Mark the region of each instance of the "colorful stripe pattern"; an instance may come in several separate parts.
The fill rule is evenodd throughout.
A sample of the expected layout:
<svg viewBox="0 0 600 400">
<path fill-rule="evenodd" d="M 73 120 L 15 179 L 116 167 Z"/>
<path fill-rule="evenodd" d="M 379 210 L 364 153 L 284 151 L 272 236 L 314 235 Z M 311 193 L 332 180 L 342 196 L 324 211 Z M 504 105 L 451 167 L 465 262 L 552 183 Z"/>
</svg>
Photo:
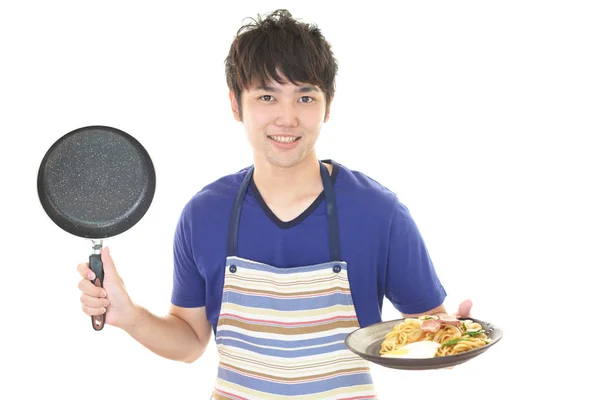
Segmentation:
<svg viewBox="0 0 600 400">
<path fill-rule="evenodd" d="M 347 349 L 343 341 L 348 334 L 359 327 L 351 295 L 345 262 L 333 262 L 304 267 L 278 268 L 236 257 L 227 257 L 222 306 L 216 333 L 216 340 L 220 358 L 218 374 L 212 398 L 216 400 L 293 399 L 299 400 L 326 399 L 344 400 L 377 399 L 368 363 Z"/>
</svg>

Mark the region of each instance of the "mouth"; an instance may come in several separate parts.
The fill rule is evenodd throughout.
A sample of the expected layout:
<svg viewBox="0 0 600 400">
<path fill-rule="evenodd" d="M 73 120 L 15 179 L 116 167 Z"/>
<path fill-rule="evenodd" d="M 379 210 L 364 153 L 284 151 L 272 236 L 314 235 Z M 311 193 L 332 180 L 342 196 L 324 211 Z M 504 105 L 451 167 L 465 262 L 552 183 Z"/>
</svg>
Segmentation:
<svg viewBox="0 0 600 400">
<path fill-rule="evenodd" d="M 279 143 L 288 144 L 296 142 L 301 139 L 301 137 L 289 136 L 268 136 L 268 138 L 274 141 Z"/>
</svg>

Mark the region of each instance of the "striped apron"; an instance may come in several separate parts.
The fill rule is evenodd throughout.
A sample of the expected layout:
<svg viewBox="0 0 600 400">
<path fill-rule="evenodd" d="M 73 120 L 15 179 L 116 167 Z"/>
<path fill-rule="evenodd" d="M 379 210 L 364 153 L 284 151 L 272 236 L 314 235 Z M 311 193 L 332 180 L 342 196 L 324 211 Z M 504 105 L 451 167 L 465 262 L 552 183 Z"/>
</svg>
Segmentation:
<svg viewBox="0 0 600 400">
<path fill-rule="evenodd" d="M 348 334 L 359 327 L 348 280 L 347 265 L 340 257 L 340 241 L 335 197 L 332 182 L 324 164 L 320 163 L 321 173 L 326 199 L 331 261 L 315 265 L 281 268 L 237 257 L 237 237 L 242 205 L 253 170 L 249 170 L 242 183 L 235 201 L 229 223 L 228 245 L 222 302 L 216 333 L 216 341 L 220 360 L 212 399 L 258 400 L 269 399 L 324 400 L 377 399 L 367 362 L 345 348 L 344 340 Z"/>
</svg>

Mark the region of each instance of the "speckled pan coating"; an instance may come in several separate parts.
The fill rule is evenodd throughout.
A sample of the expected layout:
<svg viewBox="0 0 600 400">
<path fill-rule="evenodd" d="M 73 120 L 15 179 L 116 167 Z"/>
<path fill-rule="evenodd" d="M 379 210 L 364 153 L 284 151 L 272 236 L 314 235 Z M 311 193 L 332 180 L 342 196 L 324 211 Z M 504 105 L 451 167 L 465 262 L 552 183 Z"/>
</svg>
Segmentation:
<svg viewBox="0 0 600 400">
<path fill-rule="evenodd" d="M 68 133 L 55 142 L 47 152 L 41 163 L 38 175 L 38 194 L 42 205 L 47 214 L 59 227 L 74 235 L 87 238 L 103 238 L 115 236 L 126 231 L 134 225 L 144 216 L 152 201 L 155 189 L 155 170 L 149 154 L 141 144 L 129 134 L 115 128 L 103 126 L 91 126 L 78 129 Z"/>
</svg>

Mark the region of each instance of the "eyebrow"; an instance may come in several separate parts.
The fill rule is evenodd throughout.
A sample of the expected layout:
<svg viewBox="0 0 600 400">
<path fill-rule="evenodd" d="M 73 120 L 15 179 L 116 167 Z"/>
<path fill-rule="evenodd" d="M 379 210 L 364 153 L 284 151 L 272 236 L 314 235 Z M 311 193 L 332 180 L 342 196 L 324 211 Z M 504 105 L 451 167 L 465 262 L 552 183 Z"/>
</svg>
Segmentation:
<svg viewBox="0 0 600 400">
<path fill-rule="evenodd" d="M 305 93 L 310 92 L 317 92 L 319 91 L 318 87 L 310 85 L 304 85 L 306 86 L 301 86 L 295 89 L 295 92 Z M 280 90 L 273 86 L 268 85 L 264 86 L 261 85 L 254 88 L 255 91 L 263 91 L 276 92 L 280 92 Z"/>
</svg>

